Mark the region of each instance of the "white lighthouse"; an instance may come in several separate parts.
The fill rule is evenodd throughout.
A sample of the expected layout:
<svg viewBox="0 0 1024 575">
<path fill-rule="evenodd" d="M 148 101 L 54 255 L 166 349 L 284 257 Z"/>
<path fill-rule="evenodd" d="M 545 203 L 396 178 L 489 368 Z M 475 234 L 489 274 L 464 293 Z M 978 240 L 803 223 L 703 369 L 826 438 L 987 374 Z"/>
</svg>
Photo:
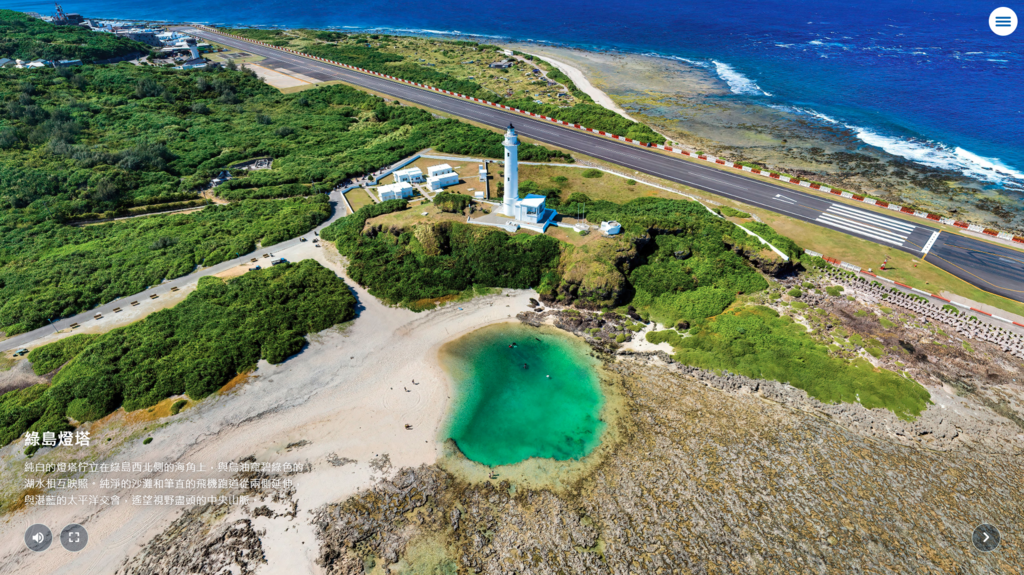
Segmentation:
<svg viewBox="0 0 1024 575">
<path fill-rule="evenodd" d="M 515 207 L 518 200 L 518 148 L 519 142 L 514 127 L 510 124 L 507 129 L 503 143 L 505 151 L 504 160 L 504 198 L 502 211 L 506 216 L 515 217 Z"/>
</svg>

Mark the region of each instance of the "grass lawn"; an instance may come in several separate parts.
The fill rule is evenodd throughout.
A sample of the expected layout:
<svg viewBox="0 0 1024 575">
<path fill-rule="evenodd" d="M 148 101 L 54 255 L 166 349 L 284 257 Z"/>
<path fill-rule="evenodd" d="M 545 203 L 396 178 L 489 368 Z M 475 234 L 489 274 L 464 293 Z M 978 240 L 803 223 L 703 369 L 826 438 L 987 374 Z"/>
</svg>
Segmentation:
<svg viewBox="0 0 1024 575">
<path fill-rule="evenodd" d="M 364 189 L 359 188 L 351 190 L 344 195 L 352 207 L 353 210 L 358 210 L 362 207 L 374 203 Z"/>
<path fill-rule="evenodd" d="M 561 200 L 566 201 L 573 192 L 582 192 L 594 200 L 605 200 L 617 203 L 624 203 L 639 197 L 656 197 L 679 200 L 685 197 L 638 182 L 634 185 L 627 185 L 628 178 L 602 172 L 602 176 L 597 178 L 584 178 L 582 175 L 586 168 L 530 165 L 519 164 L 520 183 L 531 179 L 542 188 L 561 187 Z M 568 181 L 560 185 L 553 183 L 552 178 L 564 176 Z M 498 171 L 501 165 L 495 167 Z"/>
<path fill-rule="evenodd" d="M 367 225 L 382 225 L 386 228 L 393 224 L 401 227 L 405 227 L 421 223 L 436 223 L 444 221 L 465 222 L 466 216 L 460 213 L 444 213 L 430 203 L 422 203 L 404 210 L 376 217 L 367 221 Z M 429 214 L 423 217 L 423 212 Z M 479 217 L 478 211 L 474 216 Z"/>
</svg>

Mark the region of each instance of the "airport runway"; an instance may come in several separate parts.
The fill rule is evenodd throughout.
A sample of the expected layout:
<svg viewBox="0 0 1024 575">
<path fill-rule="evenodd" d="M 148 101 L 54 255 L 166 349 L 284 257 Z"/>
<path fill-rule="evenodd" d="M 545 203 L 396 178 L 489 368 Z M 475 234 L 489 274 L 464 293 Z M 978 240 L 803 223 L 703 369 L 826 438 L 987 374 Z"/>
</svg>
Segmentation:
<svg viewBox="0 0 1024 575">
<path fill-rule="evenodd" d="M 179 26 L 174 29 L 265 58 L 259 65 L 287 73 L 297 73 L 322 81 L 338 80 L 497 128 L 513 124 L 521 135 L 609 162 L 619 166 L 678 183 L 870 241 L 918 256 L 976 287 L 1024 303 L 1024 252 L 968 236 L 940 230 L 923 222 L 919 223 L 852 206 L 810 193 L 793 190 L 759 178 L 732 173 L 690 161 L 510 112 L 353 71 L 231 37 L 187 26 Z"/>
</svg>

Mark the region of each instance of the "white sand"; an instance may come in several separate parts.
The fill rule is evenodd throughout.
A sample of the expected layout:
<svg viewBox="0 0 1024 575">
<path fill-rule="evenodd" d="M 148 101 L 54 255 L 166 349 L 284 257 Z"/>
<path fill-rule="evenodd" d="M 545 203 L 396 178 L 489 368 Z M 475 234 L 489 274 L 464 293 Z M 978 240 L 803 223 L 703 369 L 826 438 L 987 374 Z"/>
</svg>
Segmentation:
<svg viewBox="0 0 1024 575">
<path fill-rule="evenodd" d="M 583 73 L 578 69 L 561 61 L 555 60 L 547 56 L 543 56 L 535 53 L 532 56 L 543 60 L 549 63 L 570 78 L 579 89 L 588 95 L 598 104 L 621 115 L 627 119 L 636 122 L 637 120 L 628 115 L 627 112 L 620 107 L 603 91 L 593 86 Z"/>
<path fill-rule="evenodd" d="M 651 322 L 640 331 L 635 334 L 631 341 L 622 344 L 620 351 L 649 352 L 662 351 L 670 355 L 674 354 L 674 349 L 670 344 L 666 343 L 654 344 L 647 341 L 646 336 L 648 332 L 661 331 L 667 328 L 655 322 Z"/>
<path fill-rule="evenodd" d="M 269 563 L 260 573 L 321 573 L 314 563 L 317 547 L 309 511 L 326 503 L 338 501 L 369 485 L 375 476 L 368 462 L 385 453 L 395 468 L 434 462 L 441 452 L 440 429 L 450 393 L 449 381 L 436 360 L 441 344 L 482 326 L 511 319 L 526 308 L 533 291 L 510 292 L 419 314 L 403 309 L 386 307 L 361 288 L 355 290 L 363 307 L 359 318 L 343 332 L 333 329 L 311 336 L 311 344 L 298 355 L 277 366 L 261 362 L 255 378 L 227 395 L 211 397 L 173 419 L 170 425 L 155 429 L 124 446 L 113 461 L 169 461 L 202 463 L 208 468 L 252 454 L 260 461 L 313 463 L 313 472 L 295 475 L 299 512 L 296 520 L 257 518 L 255 527 L 268 530 L 262 541 Z M 45 574 L 64 572 L 110 573 L 179 515 L 181 507 L 134 507 L 125 502 L 119 507 L 68 506 L 35 508 L 16 514 L 0 526 L 0 573 Z M 48 552 L 33 553 L 23 545 L 24 530 L 32 523 L 44 523 L 55 532 L 73 521 L 85 525 L 91 537 L 87 549 L 75 555 L 53 547 Z M 287 250 L 291 262 L 311 257 L 340 273 L 337 255 L 307 243 Z M 24 461 L 20 444 L 0 449 L 2 468 L 20 469 Z M 161 490 L 101 490 L 96 485 L 75 494 L 115 495 L 161 494 Z M 106 478 L 169 478 L 168 474 L 95 474 L 86 476 L 91 482 Z M 358 462 L 335 467 L 326 461 L 331 454 Z M 69 457 L 87 458 L 88 448 L 65 448 Z M 216 490 L 195 491 L 173 490 L 173 495 L 214 495 Z M 302 439 L 312 443 L 289 451 L 286 446 Z M 141 439 L 150 434 L 154 441 L 144 446 Z M 209 476 L 228 478 L 226 473 Z"/>
</svg>

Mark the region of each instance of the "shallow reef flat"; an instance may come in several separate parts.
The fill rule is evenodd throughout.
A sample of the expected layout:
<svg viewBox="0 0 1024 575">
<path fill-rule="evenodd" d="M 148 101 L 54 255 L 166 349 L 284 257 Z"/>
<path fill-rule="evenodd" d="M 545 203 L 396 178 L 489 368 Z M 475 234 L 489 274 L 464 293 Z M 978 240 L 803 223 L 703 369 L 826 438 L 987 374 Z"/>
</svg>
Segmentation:
<svg viewBox="0 0 1024 575">
<path fill-rule="evenodd" d="M 402 571 L 412 556 L 431 558 L 417 567 L 489 573 L 883 573 L 1022 572 L 1024 556 L 1007 546 L 1001 553 L 979 554 L 970 545 L 970 532 L 982 521 L 1015 526 L 1024 489 L 1018 479 L 1024 469 L 1019 456 L 963 452 L 936 452 L 865 438 L 821 416 L 792 409 L 753 394 L 723 391 L 709 386 L 696 375 L 645 359 L 625 359 L 609 366 L 630 405 L 616 449 L 589 474 L 560 489 L 525 489 L 507 480 L 467 482 L 432 465 L 400 471 L 395 478 L 341 504 L 324 507 L 317 516 L 321 563 L 332 573 L 357 573 L 364 565 L 378 564 Z"/>
</svg>

